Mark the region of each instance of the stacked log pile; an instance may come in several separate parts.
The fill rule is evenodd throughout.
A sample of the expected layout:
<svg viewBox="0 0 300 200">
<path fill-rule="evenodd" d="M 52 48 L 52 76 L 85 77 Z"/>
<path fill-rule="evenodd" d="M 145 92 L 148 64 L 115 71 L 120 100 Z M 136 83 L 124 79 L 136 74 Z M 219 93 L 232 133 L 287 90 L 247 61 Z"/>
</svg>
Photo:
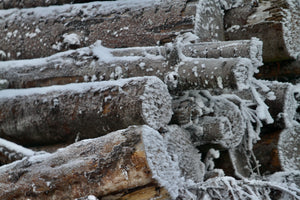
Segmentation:
<svg viewBox="0 0 300 200">
<path fill-rule="evenodd" d="M 300 184 L 298 179 L 300 168 L 299 152 L 300 110 L 300 87 L 287 82 L 277 82 L 268 73 L 276 63 L 281 66 L 276 75 L 290 79 L 289 73 L 297 67 L 300 42 L 299 34 L 300 4 L 295 0 L 242 1 L 218 0 L 206 1 L 202 0 L 84 1 L 59 0 L 53 1 L 7 0 L 0 1 L 0 102 L 0 199 L 107 199 L 300 199 Z"/>
</svg>

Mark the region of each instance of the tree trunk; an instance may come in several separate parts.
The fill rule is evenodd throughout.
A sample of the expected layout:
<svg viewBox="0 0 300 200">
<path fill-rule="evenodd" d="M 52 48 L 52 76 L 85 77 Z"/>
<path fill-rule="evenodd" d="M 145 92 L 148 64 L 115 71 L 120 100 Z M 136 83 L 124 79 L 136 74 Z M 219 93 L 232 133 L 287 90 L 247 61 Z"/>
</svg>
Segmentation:
<svg viewBox="0 0 300 200">
<path fill-rule="evenodd" d="M 128 127 L 130 125 L 140 125 L 147 124 L 156 129 L 158 129 L 169 123 L 172 114 L 171 105 L 171 98 L 166 87 L 160 80 L 155 77 L 142 77 L 137 78 L 115 81 L 91 83 L 73 84 L 62 86 L 56 86 L 44 88 L 37 88 L 17 90 L 4 90 L 0 91 L 0 109 L 1 113 L 0 132 L 0 136 L 7 139 L 23 145 L 37 145 L 58 143 L 65 142 L 74 142 L 76 137 L 82 138 L 89 138 L 101 136 L 113 131 Z"/>
<path fill-rule="evenodd" d="M 33 0 L 2 0 L 0 3 L 0 9 L 4 9 L 19 8 L 26 8 L 39 7 L 55 5 L 69 4 L 74 3 L 85 3 L 94 1 L 96 0 L 41 0 L 37 1 Z M 112 1 L 110 0 L 106 0 L 107 1 Z M 104 0 L 100 0 L 100 1 L 104 1 Z"/>
<path fill-rule="evenodd" d="M 299 9 L 299 3 L 295 0 L 290 1 L 284 0 L 269 0 L 267 1 L 263 1 L 254 9 L 247 4 L 243 7 L 235 8 L 235 11 L 226 13 L 225 18 L 225 26 L 227 29 L 225 33 L 226 37 L 226 40 L 232 40 L 249 39 L 252 37 L 257 37 L 263 41 L 263 58 L 264 62 L 272 62 L 292 59 L 296 59 L 300 50 L 300 26 L 297 22 L 300 20 Z M 237 19 L 246 18 L 236 22 L 230 22 L 233 17 Z M 234 14 L 239 12 L 243 17 L 241 18 Z"/>
<path fill-rule="evenodd" d="M 153 46 L 170 42 L 178 35 L 178 32 L 191 31 L 194 26 L 194 18 L 196 11 L 196 6 L 197 2 L 185 0 L 165 1 L 159 1 L 148 0 L 144 1 L 123 1 L 97 2 L 86 4 L 79 4 L 38 8 L 26 9 L 16 10 L 18 9 L 5 10 L 0 18 L 0 39 L 1 37 L 0 45 L 3 57 L 8 60 L 15 59 L 29 59 L 49 56 L 55 53 L 68 50 L 91 45 L 98 40 L 102 40 L 104 46 L 112 48 L 138 46 Z"/>
<path fill-rule="evenodd" d="M 184 55 L 188 57 L 199 58 L 238 58 L 236 57 L 249 58 L 252 62 L 253 66 L 257 68 L 262 65 L 262 47 L 263 45 L 261 41 L 256 38 L 251 38 L 251 40 L 228 41 L 216 42 L 206 42 L 190 44 L 184 46 L 181 51 Z"/>
<path fill-rule="evenodd" d="M 129 191 L 135 188 L 147 188 L 152 185 L 163 191 L 164 199 L 175 199 L 179 193 L 179 190 L 183 184 L 179 176 L 180 172 L 177 161 L 173 161 L 167 151 L 167 147 L 161 135 L 153 129 L 147 126 L 138 126 L 114 132 L 102 137 L 81 141 L 67 147 L 47 156 L 36 156 L 4 166 L 0 168 L 0 177 L 1 189 L 0 195 L 1 199 L 22 199 L 26 198 L 35 199 L 72 199 L 87 196 L 91 194 L 99 198 L 106 195 Z"/>
<path fill-rule="evenodd" d="M 75 51 L 57 54 L 53 56 L 45 58 L 32 60 L 8 61 L 0 63 L 0 78 L 8 81 L 9 88 L 22 88 L 43 86 L 47 86 L 57 84 L 64 84 L 72 82 L 77 82 L 103 80 L 107 80 L 140 76 L 157 76 L 168 84 L 170 90 L 179 90 L 217 88 L 221 89 L 228 88 L 242 89 L 249 87 L 249 82 L 253 75 L 253 66 L 250 59 L 242 58 L 221 58 L 217 59 L 191 58 L 186 57 L 179 61 L 179 64 L 173 66 L 169 64 L 173 58 L 169 58 L 168 53 L 168 48 L 158 47 L 151 47 L 120 49 L 108 49 L 104 47 L 98 42 L 95 45 Z"/>
</svg>

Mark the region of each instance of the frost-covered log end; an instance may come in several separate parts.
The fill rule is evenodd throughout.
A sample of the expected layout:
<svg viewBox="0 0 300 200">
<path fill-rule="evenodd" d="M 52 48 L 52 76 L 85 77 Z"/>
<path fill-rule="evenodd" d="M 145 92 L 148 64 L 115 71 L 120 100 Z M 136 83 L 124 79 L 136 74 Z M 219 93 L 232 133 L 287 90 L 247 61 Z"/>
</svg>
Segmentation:
<svg viewBox="0 0 300 200">
<path fill-rule="evenodd" d="M 173 113 L 172 110 L 172 98 L 169 93 L 168 90 L 167 86 L 159 79 L 155 77 L 151 77 L 150 81 L 146 84 L 145 89 L 143 96 L 142 111 L 143 115 L 143 119 L 146 123 L 147 124 L 156 129 L 158 129 L 167 125 L 170 121 Z"/>
</svg>

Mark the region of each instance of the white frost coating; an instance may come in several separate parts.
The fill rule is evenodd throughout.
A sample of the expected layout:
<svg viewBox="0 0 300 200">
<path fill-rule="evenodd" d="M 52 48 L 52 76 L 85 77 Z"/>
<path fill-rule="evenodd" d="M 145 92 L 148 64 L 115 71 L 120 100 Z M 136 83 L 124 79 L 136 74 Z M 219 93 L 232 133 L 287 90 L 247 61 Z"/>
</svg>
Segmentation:
<svg viewBox="0 0 300 200">
<path fill-rule="evenodd" d="M 30 157 L 31 156 L 35 155 L 35 152 L 29 149 L 23 147 L 14 143 L 1 138 L 0 139 L 0 147 L 4 147 L 11 151 L 18 153 L 21 153 L 22 155 Z"/>
<path fill-rule="evenodd" d="M 145 77 L 134 77 L 136 78 L 121 79 L 114 81 L 91 82 L 87 83 L 75 83 L 64 85 L 58 85 L 46 87 L 42 87 L 23 89 L 13 89 L 1 90 L 0 93 L 0 101 L 1 99 L 10 98 L 14 98 L 18 96 L 28 96 L 28 97 L 35 94 L 45 94 L 54 92 L 57 93 L 65 92 L 67 91 L 79 93 L 84 93 L 95 89 L 100 88 L 104 90 L 113 85 L 119 86 L 121 87 L 125 84 L 131 81 L 140 81 L 145 80 Z M 156 83 L 158 79 L 160 81 L 157 77 L 147 77 L 149 81 L 155 83 Z"/>
<path fill-rule="evenodd" d="M 286 0 L 289 5 L 289 9 L 282 9 L 285 16 L 283 19 L 284 38 L 285 44 L 289 53 L 292 57 L 296 59 L 298 58 L 299 60 L 300 52 L 300 23 L 299 25 L 300 18 L 300 14 L 299 9 L 300 11 L 300 5 L 299 0 Z"/>
<path fill-rule="evenodd" d="M 118 0 L 120 1 L 95 2 L 80 4 L 68 4 L 56 6 L 42 7 L 30 8 L 16 9 L 0 10 L 0 23 L 3 23 L 3 21 L 11 22 L 16 21 L 20 21 L 26 19 L 30 20 L 32 18 L 37 19 L 41 18 L 45 18 L 49 19 L 58 17 L 59 15 L 62 19 L 64 17 L 75 16 L 80 13 L 87 19 L 92 16 L 99 15 L 105 15 L 110 13 L 114 11 L 117 11 L 121 13 L 125 10 L 129 8 L 133 10 L 137 10 L 142 7 L 149 6 L 154 6 L 160 2 L 160 0 L 133 0 L 129 1 L 125 0 Z"/>
<path fill-rule="evenodd" d="M 165 145 L 163 137 L 155 130 L 147 126 L 143 126 L 143 133 L 142 137 L 145 150 L 146 154 L 147 162 L 151 170 L 152 174 L 152 178 L 158 181 L 158 183 L 168 191 L 172 199 L 176 199 L 179 195 L 179 191 L 183 186 L 184 179 L 180 176 L 180 172 L 179 163 L 173 160 L 167 152 L 167 146 Z"/>
<path fill-rule="evenodd" d="M 143 103 L 142 102 L 143 117 L 144 121 L 154 129 L 158 129 L 166 125 L 170 122 L 173 113 L 172 110 L 172 98 L 169 93 L 167 87 L 160 79 L 156 77 L 152 77 L 151 79 L 149 78 L 145 87 L 144 93 L 142 97 Z"/>
<path fill-rule="evenodd" d="M 169 72 L 164 78 L 164 82 L 170 89 L 174 89 L 177 88 L 178 85 L 179 75 L 178 73 L 174 71 L 175 72 Z"/>
<path fill-rule="evenodd" d="M 258 70 L 258 66 L 259 67 L 263 65 L 262 52 L 263 54 L 263 42 L 257 38 L 253 37 L 251 38 L 250 47 L 250 58 L 254 67 L 254 72 L 256 73 L 260 72 Z"/>
<path fill-rule="evenodd" d="M 253 65 L 251 60 L 246 58 L 239 58 L 239 62 L 238 63 L 233 69 L 233 73 L 234 73 L 237 84 L 238 90 L 241 90 L 248 89 L 251 84 L 251 82 L 254 72 Z"/>
<path fill-rule="evenodd" d="M 222 77 L 218 76 L 217 79 L 217 84 L 220 89 L 223 89 Z"/>
<path fill-rule="evenodd" d="M 299 138 L 300 130 L 300 124 L 299 124 L 295 121 L 293 122 L 294 126 L 292 127 L 287 128 L 281 132 L 278 143 L 278 149 L 280 161 L 282 168 L 286 171 L 296 170 L 300 170 L 300 136 Z"/>
<path fill-rule="evenodd" d="M 72 34 L 64 34 L 63 37 L 63 39 L 64 37 L 63 42 L 69 45 L 80 45 L 81 40 L 80 36 L 74 33 L 70 33 Z"/>
</svg>

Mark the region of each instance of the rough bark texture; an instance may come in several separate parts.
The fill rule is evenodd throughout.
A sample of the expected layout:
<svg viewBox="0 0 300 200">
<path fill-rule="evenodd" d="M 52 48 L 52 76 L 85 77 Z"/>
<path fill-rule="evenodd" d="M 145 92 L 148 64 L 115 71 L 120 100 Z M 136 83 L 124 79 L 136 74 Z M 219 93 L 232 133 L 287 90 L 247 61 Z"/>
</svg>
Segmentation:
<svg viewBox="0 0 300 200">
<path fill-rule="evenodd" d="M 33 0 L 1 0 L 0 3 L 0 9 L 20 8 L 28 8 L 37 7 L 54 5 L 58 5 L 74 3 L 85 3 L 94 1 L 96 0 L 37 0 L 39 1 Z M 115 1 L 113 0 L 106 0 L 107 1 Z M 100 1 L 104 1 L 104 0 L 100 0 Z"/>
<path fill-rule="evenodd" d="M 220 1 L 216 0 L 204 1 L 206 0 L 200 0 L 198 5 L 197 7 L 195 23 L 195 33 L 199 36 L 200 40 L 201 41 L 205 42 L 210 41 L 215 41 L 224 40 L 224 26 L 223 22 L 224 12 L 221 8 L 221 6 Z"/>
<path fill-rule="evenodd" d="M 165 146 L 152 145 L 150 142 L 162 143 L 160 134 L 156 131 L 146 126 L 140 127 L 131 127 L 125 130 L 117 131 L 102 137 L 90 140 L 86 140 L 76 143 L 47 156 L 35 156 L 0 168 L 0 196 L 2 200 L 27 198 L 34 199 L 72 199 L 87 196 L 90 194 L 99 197 L 118 192 L 126 192 L 126 190 L 139 187 L 143 187 L 147 188 L 147 185 L 152 184 L 159 187 L 164 187 L 159 184 L 160 179 L 164 179 L 172 177 L 162 177 L 166 172 L 171 173 L 176 173 L 176 169 L 172 168 L 172 161 L 167 157 L 159 157 L 161 162 L 157 162 L 156 157 L 151 157 L 152 153 L 161 151 L 165 154 L 167 154 Z M 160 164 L 165 167 L 160 174 L 157 174 L 158 167 L 160 170 Z M 169 197 L 164 199 L 170 199 L 169 195 L 164 193 L 164 197 Z M 148 149 L 151 145 L 152 150 Z M 163 153 L 156 153 L 160 155 Z"/>
<path fill-rule="evenodd" d="M 36 89 L 10 90 L 3 90 L 0 95 L 0 108 L 1 118 L 0 125 L 0 136 L 9 140 L 26 145 L 36 145 L 66 142 L 73 142 L 77 136 L 82 139 L 87 138 L 97 137 L 113 131 L 128 127 L 130 125 L 138 125 L 147 124 L 157 129 L 164 126 L 169 123 L 172 114 L 171 105 L 171 99 L 165 85 L 156 77 L 146 77 L 142 78 L 136 78 L 120 81 L 74 84 L 63 86 L 52 87 Z"/>
<path fill-rule="evenodd" d="M 117 50 L 107 49 L 97 42 L 95 45 L 75 51 L 57 54 L 48 58 L 38 59 L 33 62 L 23 61 L 8 61 L 0 63 L 0 78 L 8 81 L 9 88 L 22 88 L 53 85 L 56 84 L 64 84 L 72 82 L 107 80 L 140 76 L 156 76 L 163 80 L 169 87 L 169 89 L 179 91 L 191 89 L 196 89 L 217 88 L 221 89 L 226 88 L 242 89 L 248 86 L 253 74 L 254 69 L 251 60 L 246 58 L 228 58 L 216 59 L 194 58 L 185 57 L 180 59 L 178 64 L 173 65 L 169 65 L 172 59 L 167 54 L 168 48 L 158 47 L 119 49 Z"/>
<path fill-rule="evenodd" d="M 49 56 L 55 53 L 80 47 L 89 46 L 98 40 L 102 40 L 104 46 L 113 48 L 120 47 L 143 46 L 153 46 L 172 41 L 176 36 L 180 32 L 193 29 L 197 2 L 188 0 L 164 1 L 160 2 L 151 0 L 145 0 L 147 1 L 97 2 L 86 4 L 77 4 L 58 7 L 53 6 L 51 7 L 0 11 L 3 13 L 0 18 L 0 38 L 3 38 L 0 43 L 0 49 L 4 58 L 8 60 L 15 59 L 26 59 L 44 57 Z"/>
<path fill-rule="evenodd" d="M 186 45 L 181 49 L 182 53 L 187 57 L 200 58 L 235 58 L 239 57 L 248 58 L 252 61 L 252 64 L 256 67 L 262 66 L 262 46 L 263 46 L 262 42 L 255 38 L 251 38 L 251 40 L 226 41 L 218 42 L 207 42 L 197 43 Z"/>
<path fill-rule="evenodd" d="M 299 11 L 299 3 L 295 0 L 290 1 L 284 0 L 267 0 L 261 1 L 257 7 L 245 3 L 245 7 L 241 7 L 235 8 L 235 11 L 228 11 L 225 16 L 226 40 L 250 39 L 252 37 L 260 38 L 263 42 L 263 58 L 265 62 L 271 62 L 283 60 L 293 59 L 297 58 L 300 46 L 299 44 L 300 38 L 300 26 L 298 22 L 300 18 Z M 231 19 L 233 18 L 239 19 L 236 21 Z M 240 15 L 236 16 L 236 15 L 239 11 Z"/>
</svg>

